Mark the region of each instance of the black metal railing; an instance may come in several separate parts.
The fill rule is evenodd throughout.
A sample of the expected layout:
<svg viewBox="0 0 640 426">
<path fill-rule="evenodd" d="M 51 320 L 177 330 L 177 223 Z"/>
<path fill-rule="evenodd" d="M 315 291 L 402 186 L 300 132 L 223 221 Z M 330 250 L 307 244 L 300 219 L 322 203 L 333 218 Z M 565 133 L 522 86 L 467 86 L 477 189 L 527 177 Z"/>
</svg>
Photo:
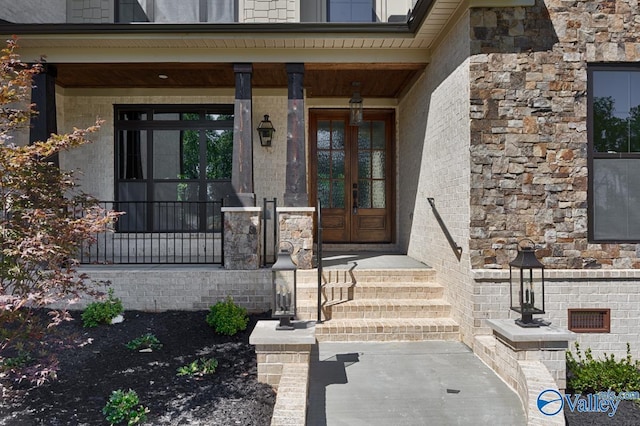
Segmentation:
<svg viewBox="0 0 640 426">
<path fill-rule="evenodd" d="M 224 236 L 222 231 L 223 217 L 221 209 L 224 200 L 214 201 L 179 201 L 169 202 L 123 201 L 102 201 L 98 203 L 103 209 L 123 212 L 114 226 L 109 227 L 94 236 L 94 241 L 85 245 L 79 254 L 80 263 L 88 264 L 221 264 L 223 258 Z"/>
<path fill-rule="evenodd" d="M 321 209 L 321 203 L 319 199 L 317 202 L 316 221 L 317 219 L 317 322 L 320 323 L 322 322 L 322 309 L 321 298 L 322 286 L 323 264 L 322 232 Z"/>
<path fill-rule="evenodd" d="M 434 198 L 426 198 L 431 206 L 435 217 L 441 228 L 448 242 L 455 254 L 458 260 L 460 261 L 463 249 L 455 242 L 446 225 L 442 219 L 436 207 Z"/>
</svg>

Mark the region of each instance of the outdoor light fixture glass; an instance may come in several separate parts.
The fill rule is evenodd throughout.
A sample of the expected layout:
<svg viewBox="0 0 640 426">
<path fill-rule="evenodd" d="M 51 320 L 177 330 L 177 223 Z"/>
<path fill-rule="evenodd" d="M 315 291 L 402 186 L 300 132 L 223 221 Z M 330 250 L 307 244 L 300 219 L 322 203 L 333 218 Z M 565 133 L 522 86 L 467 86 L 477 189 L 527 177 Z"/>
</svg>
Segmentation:
<svg viewBox="0 0 640 426">
<path fill-rule="evenodd" d="M 360 83 L 358 82 L 353 82 L 352 84 L 354 87 L 354 93 L 352 97 L 349 102 L 350 116 L 350 125 L 355 126 L 360 126 L 363 121 L 363 100 L 360 94 L 360 89 L 359 91 Z"/>
<path fill-rule="evenodd" d="M 515 259 L 509 263 L 510 269 L 510 298 L 511 310 L 515 311 L 521 314 L 521 318 L 515 321 L 520 327 L 537 327 L 550 324 L 539 319 L 533 319 L 532 314 L 545 314 L 544 298 L 545 289 L 544 282 L 544 265 L 536 258 L 535 251 L 535 245 L 532 240 L 526 239 L 518 242 L 518 253 Z M 523 243 L 531 244 L 523 247 Z"/>
<path fill-rule="evenodd" d="M 272 318 L 280 318 L 280 324 L 276 326 L 276 330 L 293 330 L 294 327 L 290 320 L 295 317 L 296 311 L 297 267 L 293 261 L 292 256 L 294 248 L 292 243 L 285 240 L 282 244 L 286 244 L 290 246 L 290 250 L 280 247 L 276 261 L 272 267 L 272 292 L 273 296 L 272 305 Z"/>
<path fill-rule="evenodd" d="M 269 115 L 264 115 L 264 119 L 260 122 L 257 129 L 260 140 L 261 145 L 266 147 L 271 146 L 273 135 L 275 129 L 272 123 L 269 119 Z"/>
</svg>

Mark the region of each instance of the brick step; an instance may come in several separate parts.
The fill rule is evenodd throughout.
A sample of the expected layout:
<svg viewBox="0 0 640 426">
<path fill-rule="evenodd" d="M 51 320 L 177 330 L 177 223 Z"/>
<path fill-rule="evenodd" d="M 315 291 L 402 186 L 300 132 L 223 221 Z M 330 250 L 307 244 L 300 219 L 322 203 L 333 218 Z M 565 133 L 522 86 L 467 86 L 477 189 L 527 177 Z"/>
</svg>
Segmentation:
<svg viewBox="0 0 640 426">
<path fill-rule="evenodd" d="M 435 270 L 430 268 L 408 268 L 406 269 L 357 269 L 353 270 L 341 269 L 323 269 L 322 278 L 324 283 L 355 283 L 406 282 L 434 282 L 436 275 Z M 317 286 L 318 278 L 318 274 L 317 269 L 297 270 L 297 281 L 299 286 Z"/>
<path fill-rule="evenodd" d="M 349 292 L 351 298 L 356 300 L 367 299 L 439 299 L 443 297 L 444 289 L 441 285 L 433 282 L 381 282 L 377 283 L 359 283 L 355 284 L 345 283 L 331 283 L 323 285 L 328 298 L 340 298 L 342 294 Z M 307 286 L 303 285 L 298 287 L 298 300 L 317 300 L 317 286 Z"/>
<path fill-rule="evenodd" d="M 408 318 L 441 318 L 450 316 L 451 306 L 442 299 L 428 299 L 424 300 L 416 299 L 365 299 L 361 300 L 353 300 L 343 303 L 331 306 L 331 319 L 353 319 L 360 318 L 364 319 L 387 318 L 391 319 Z"/>
<path fill-rule="evenodd" d="M 424 318 L 420 319 L 334 319 L 316 325 L 316 338 L 318 342 L 337 341 L 413 341 L 436 340 L 459 341 L 459 326 L 455 321 L 449 318 Z"/>
</svg>

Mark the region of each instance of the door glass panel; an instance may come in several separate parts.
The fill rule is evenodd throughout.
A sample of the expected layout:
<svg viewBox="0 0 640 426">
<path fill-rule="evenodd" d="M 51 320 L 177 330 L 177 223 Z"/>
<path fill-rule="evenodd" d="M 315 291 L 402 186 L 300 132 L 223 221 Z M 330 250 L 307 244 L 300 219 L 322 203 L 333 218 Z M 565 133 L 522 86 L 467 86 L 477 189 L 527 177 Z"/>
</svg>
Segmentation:
<svg viewBox="0 0 640 426">
<path fill-rule="evenodd" d="M 367 150 L 371 148 L 371 136 L 369 122 L 365 121 L 358 129 L 358 150 Z"/>
<path fill-rule="evenodd" d="M 386 197 L 385 182 L 380 180 L 372 181 L 373 187 L 372 196 L 373 208 L 386 208 Z"/>
<path fill-rule="evenodd" d="M 358 187 L 358 208 L 372 208 L 371 197 L 371 185 L 369 180 L 359 180 Z"/>
<path fill-rule="evenodd" d="M 330 121 L 320 120 L 322 121 L 318 121 L 318 127 L 316 136 L 317 140 L 317 145 L 318 149 L 330 149 L 330 135 L 331 137 L 330 128 Z"/>
<path fill-rule="evenodd" d="M 385 149 L 386 142 L 385 121 L 373 121 L 372 124 L 372 145 L 373 149 Z"/>
<path fill-rule="evenodd" d="M 371 178 L 371 157 L 369 151 L 358 152 L 358 178 Z"/>
<path fill-rule="evenodd" d="M 332 160 L 332 178 L 344 178 L 345 174 L 345 155 L 344 151 L 333 151 Z"/>
<path fill-rule="evenodd" d="M 318 188 L 318 198 L 320 201 L 322 208 L 326 208 L 330 207 L 329 200 L 329 193 L 330 195 L 329 186 L 329 180 L 319 179 L 317 184 Z"/>
<path fill-rule="evenodd" d="M 373 159 L 372 160 L 372 172 L 371 176 L 375 179 L 385 179 L 385 160 L 386 156 L 384 151 L 373 151 L 372 154 Z"/>
<path fill-rule="evenodd" d="M 334 149 L 340 149 L 340 150 L 344 149 L 344 139 L 345 135 L 344 122 L 342 121 L 332 121 L 333 126 L 332 133 L 331 147 Z"/>
<path fill-rule="evenodd" d="M 331 191 L 331 202 L 330 207 L 335 208 L 344 208 L 345 204 L 344 181 L 342 180 L 332 180 Z"/>
<path fill-rule="evenodd" d="M 326 179 L 330 177 L 330 151 L 318 151 L 318 179 Z"/>
</svg>

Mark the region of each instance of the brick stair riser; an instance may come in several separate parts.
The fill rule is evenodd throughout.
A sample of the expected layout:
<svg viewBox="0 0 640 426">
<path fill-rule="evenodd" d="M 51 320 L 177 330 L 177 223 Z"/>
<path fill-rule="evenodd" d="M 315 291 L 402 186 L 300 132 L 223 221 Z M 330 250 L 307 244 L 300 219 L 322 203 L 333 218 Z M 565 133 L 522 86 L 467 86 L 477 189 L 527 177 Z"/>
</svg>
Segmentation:
<svg viewBox="0 0 640 426">
<path fill-rule="evenodd" d="M 350 291 L 354 300 L 371 299 L 439 299 L 443 297 L 444 292 L 444 288 L 438 285 L 430 284 L 426 284 L 422 286 L 410 285 L 405 285 L 399 284 L 361 285 L 356 285 L 350 290 L 345 286 L 342 293 L 346 295 Z M 317 300 L 317 286 L 312 287 L 304 286 L 298 286 L 297 291 L 298 301 L 306 300 L 313 301 Z M 332 288 L 325 288 L 324 292 L 330 295 L 333 290 L 333 295 L 339 296 L 341 290 L 337 287 Z"/>
<path fill-rule="evenodd" d="M 414 282 L 416 283 L 435 282 L 435 271 L 429 269 L 419 270 L 407 270 L 395 269 L 393 270 L 374 270 L 354 271 L 353 276 L 344 270 L 323 271 L 323 282 L 333 283 L 339 282 L 374 283 Z M 318 279 L 317 270 L 297 270 L 297 281 L 300 286 L 317 285 Z"/>
<path fill-rule="evenodd" d="M 449 305 L 413 306 L 393 306 L 389 305 L 383 306 L 351 306 L 347 303 L 333 306 L 331 310 L 331 319 L 355 319 L 359 318 L 368 319 L 372 319 L 389 318 L 393 319 L 400 318 L 444 318 L 449 317 L 451 309 Z"/>
</svg>

